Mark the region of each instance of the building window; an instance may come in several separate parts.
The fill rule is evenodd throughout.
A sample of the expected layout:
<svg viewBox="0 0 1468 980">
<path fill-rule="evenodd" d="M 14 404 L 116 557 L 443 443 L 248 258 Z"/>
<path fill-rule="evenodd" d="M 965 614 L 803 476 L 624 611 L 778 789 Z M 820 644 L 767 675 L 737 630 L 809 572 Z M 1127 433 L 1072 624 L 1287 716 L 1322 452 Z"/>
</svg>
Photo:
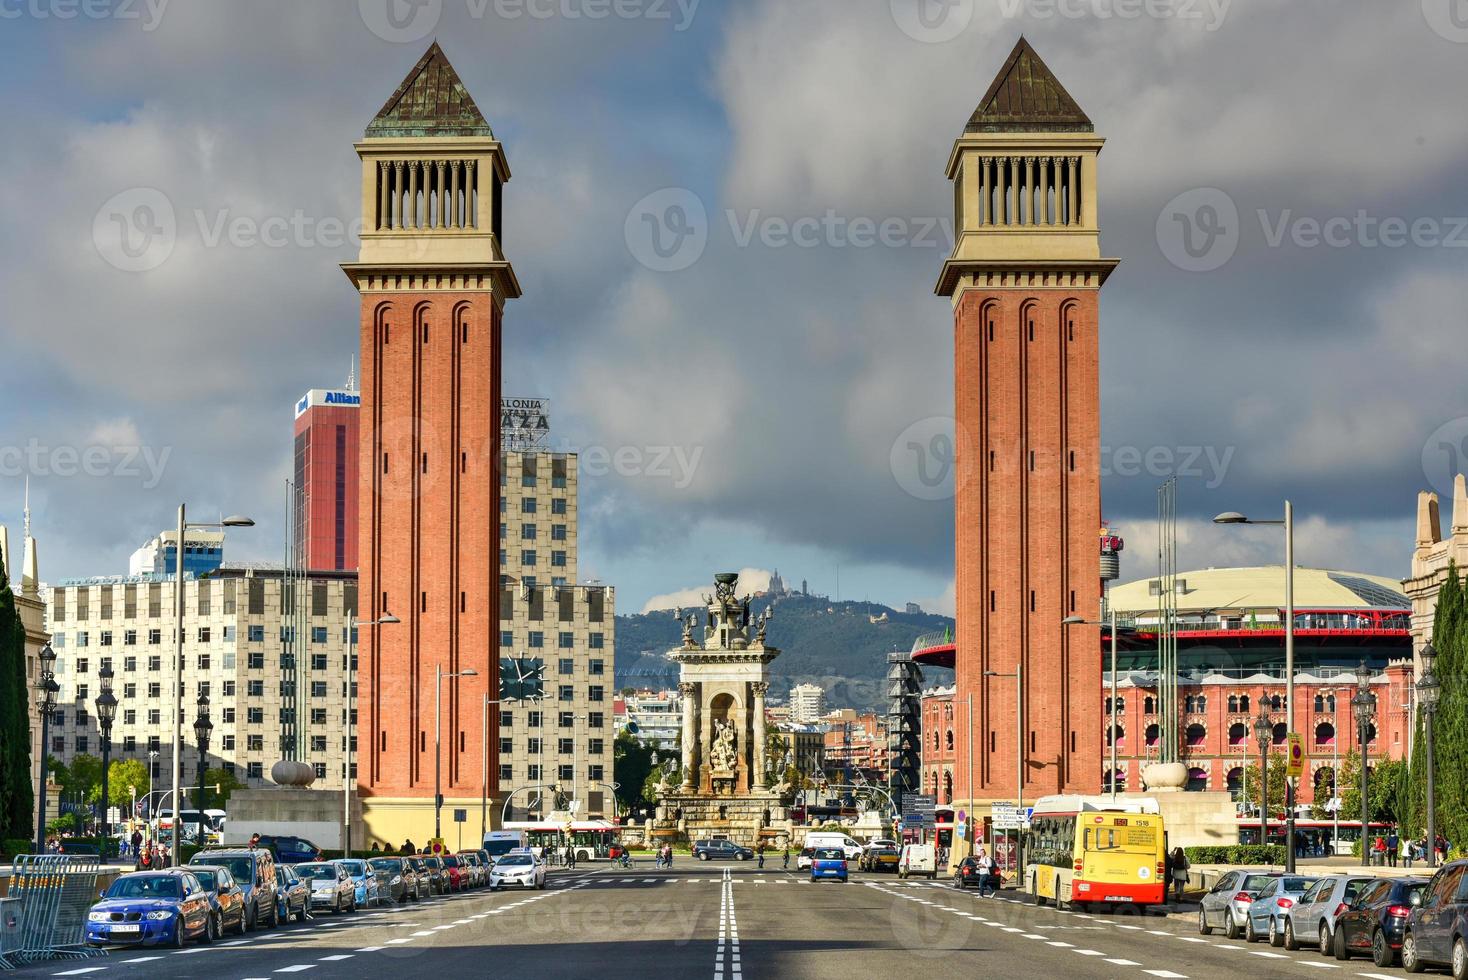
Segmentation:
<svg viewBox="0 0 1468 980">
<path fill-rule="evenodd" d="M 562 711 L 558 713 L 558 726 L 562 728 L 568 728 L 574 726 L 574 714 L 570 711 Z"/>
<path fill-rule="evenodd" d="M 605 750 L 605 740 L 598 738 L 588 740 L 588 753 L 592 755 L 601 755 Z"/>
<path fill-rule="evenodd" d="M 527 779 L 532 782 L 542 779 L 542 767 L 538 764 L 530 764 L 527 768 Z"/>
<path fill-rule="evenodd" d="M 605 671 L 605 664 L 603 660 L 599 659 L 590 659 L 588 666 L 588 671 L 591 676 L 603 676 Z"/>
<path fill-rule="evenodd" d="M 500 631 L 500 641 L 499 645 L 502 647 L 513 647 L 514 641 L 514 636 L 513 631 L 508 630 Z"/>
<path fill-rule="evenodd" d="M 79 631 L 76 635 L 76 647 L 84 648 L 88 646 L 88 633 L 85 631 Z"/>
<path fill-rule="evenodd" d="M 249 707 L 247 710 L 247 723 L 256 725 L 264 723 L 264 715 L 263 708 L 259 707 Z"/>
<path fill-rule="evenodd" d="M 326 752 L 326 738 L 323 734 L 322 736 L 311 736 L 310 742 L 311 752 L 322 753 Z"/>
<path fill-rule="evenodd" d="M 554 549 L 551 553 L 551 565 L 554 567 L 567 567 L 567 552 Z"/>
<path fill-rule="evenodd" d="M 522 550 L 521 555 L 521 565 L 525 567 L 534 567 L 537 563 L 537 556 L 535 550 Z"/>
<path fill-rule="evenodd" d="M 564 649 L 570 649 L 574 647 L 574 633 L 566 631 L 562 631 L 558 633 L 558 647 Z"/>
<path fill-rule="evenodd" d="M 588 691 L 588 699 L 593 702 L 600 702 L 604 700 L 604 688 L 599 685 L 592 685 Z"/>
<path fill-rule="evenodd" d="M 603 728 L 605 724 L 605 716 L 603 712 L 590 712 L 588 715 L 588 727 L 598 729 Z"/>
<path fill-rule="evenodd" d="M 323 644 L 327 642 L 327 627 L 323 626 L 313 626 L 311 629 L 311 642 L 314 644 Z"/>
<path fill-rule="evenodd" d="M 530 631 L 528 634 L 528 646 L 534 648 L 542 648 L 544 645 L 544 634 L 540 631 Z"/>
<path fill-rule="evenodd" d="M 567 540 L 567 526 L 564 524 L 553 524 L 551 527 L 551 539 L 557 541 L 563 541 Z"/>
<path fill-rule="evenodd" d="M 311 657 L 311 669 L 317 671 L 323 671 L 327 669 L 327 658 L 326 654 L 313 654 Z"/>
<path fill-rule="evenodd" d="M 327 774 L 325 763 L 318 762 L 313 765 L 317 779 L 324 779 Z"/>
<path fill-rule="evenodd" d="M 197 642 L 202 643 L 207 643 L 211 642 L 211 627 L 199 627 L 197 631 Z"/>
<path fill-rule="evenodd" d="M 558 662 L 558 672 L 563 675 L 569 675 L 574 673 L 574 660 L 569 658 L 560 658 Z"/>
<path fill-rule="evenodd" d="M 264 668 L 264 652 L 254 651 L 247 654 L 247 668 L 254 670 L 260 670 Z"/>
<path fill-rule="evenodd" d="M 533 710 L 528 713 L 528 725 L 532 728 L 542 728 L 544 715 L 542 711 L 537 710 Z"/>
<path fill-rule="evenodd" d="M 558 779 L 563 782 L 568 783 L 574 781 L 574 766 L 570 765 L 559 765 L 557 769 L 558 775 Z"/>
<path fill-rule="evenodd" d="M 603 765 L 590 765 L 588 771 L 589 779 L 593 781 L 601 781 L 605 779 L 605 770 Z"/>
<path fill-rule="evenodd" d="M 247 750 L 253 752 L 263 751 L 264 745 L 264 737 L 260 734 L 249 734 L 247 737 Z"/>
<path fill-rule="evenodd" d="M 310 693 L 312 698 L 323 698 L 327 696 L 327 686 L 325 681 L 311 681 Z"/>
<path fill-rule="evenodd" d="M 312 708 L 310 714 L 310 724 L 315 725 L 322 725 L 326 724 L 326 708 Z"/>
<path fill-rule="evenodd" d="M 569 755 L 574 753 L 574 739 L 570 738 L 560 738 L 558 741 L 558 752 L 563 755 Z"/>
<path fill-rule="evenodd" d="M 104 647 L 109 647 L 113 645 L 113 633 L 109 630 L 105 630 L 100 632 L 100 645 Z"/>
<path fill-rule="evenodd" d="M 135 646 L 137 642 L 137 631 L 134 629 L 129 629 L 124 631 L 124 646 Z"/>
<path fill-rule="evenodd" d="M 247 696 L 254 698 L 264 697 L 264 682 L 260 679 L 247 680 Z"/>
<path fill-rule="evenodd" d="M 537 536 L 537 526 L 534 524 L 527 523 L 521 525 L 521 540 L 536 540 Z"/>
<path fill-rule="evenodd" d="M 247 778 L 254 780 L 259 780 L 263 778 L 263 764 L 260 762 L 248 762 L 246 769 Z"/>
<path fill-rule="evenodd" d="M 156 672 L 161 670 L 161 657 L 156 655 L 148 656 L 148 665 L 147 669 L 151 672 Z"/>
<path fill-rule="evenodd" d="M 558 686 L 558 700 L 565 702 L 574 700 L 574 686 L 569 684 L 563 684 Z"/>
<path fill-rule="evenodd" d="M 264 642 L 264 626 L 261 624 L 253 624 L 248 626 L 247 633 L 247 638 L 249 642 Z"/>
<path fill-rule="evenodd" d="M 526 497 L 521 499 L 521 513 L 526 514 L 532 514 L 536 513 L 537 505 L 536 499 L 532 497 Z"/>
<path fill-rule="evenodd" d="M 599 632 L 588 633 L 588 645 L 590 649 L 604 649 L 605 645 L 604 639 L 604 634 Z"/>
<path fill-rule="evenodd" d="M 501 764 L 499 768 L 499 778 L 502 783 L 513 781 L 513 774 L 514 768 L 512 764 Z"/>
<path fill-rule="evenodd" d="M 551 501 L 551 512 L 555 515 L 563 515 L 567 513 L 567 501 L 563 498 L 556 498 Z"/>
<path fill-rule="evenodd" d="M 153 628 L 148 630 L 148 645 L 157 645 L 161 643 L 161 629 Z"/>
<path fill-rule="evenodd" d="M 538 737 L 532 737 L 528 739 L 527 750 L 529 754 L 541 754 L 543 747 L 543 740 Z"/>
</svg>

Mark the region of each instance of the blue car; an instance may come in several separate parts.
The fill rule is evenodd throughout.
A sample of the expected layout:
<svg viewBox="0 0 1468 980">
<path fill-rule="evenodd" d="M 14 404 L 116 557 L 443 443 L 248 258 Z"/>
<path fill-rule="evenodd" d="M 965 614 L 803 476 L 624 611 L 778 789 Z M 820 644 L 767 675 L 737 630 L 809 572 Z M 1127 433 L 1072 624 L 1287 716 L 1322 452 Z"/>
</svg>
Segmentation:
<svg viewBox="0 0 1468 980">
<path fill-rule="evenodd" d="M 848 882 L 848 870 L 844 852 L 837 848 L 817 848 L 812 856 L 810 874 L 810 880 L 813 882 L 823 878 L 837 879 L 843 882 Z"/>
<path fill-rule="evenodd" d="M 376 875 L 364 859 L 339 859 L 334 862 L 343 868 L 351 879 L 355 890 L 355 906 L 365 908 L 381 905 L 380 886 Z"/>
<path fill-rule="evenodd" d="M 192 873 L 182 868 L 164 871 L 128 873 L 116 879 L 89 912 L 85 938 L 90 945 L 166 945 L 181 949 L 189 938 L 211 939 L 213 910 L 209 893 Z"/>
</svg>

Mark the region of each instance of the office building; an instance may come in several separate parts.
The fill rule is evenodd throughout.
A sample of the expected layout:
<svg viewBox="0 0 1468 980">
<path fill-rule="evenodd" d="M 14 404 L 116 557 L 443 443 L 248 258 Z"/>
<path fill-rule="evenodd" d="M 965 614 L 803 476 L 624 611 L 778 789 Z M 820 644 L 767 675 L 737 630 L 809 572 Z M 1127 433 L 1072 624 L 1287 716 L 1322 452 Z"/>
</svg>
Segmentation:
<svg viewBox="0 0 1468 980">
<path fill-rule="evenodd" d="M 360 397 L 351 378 L 345 390 L 311 389 L 296 402 L 294 426 L 292 500 L 294 566 L 311 570 L 356 571 L 358 562 L 358 504 L 360 489 L 359 459 L 360 443 Z"/>
<path fill-rule="evenodd" d="M 815 724 L 819 722 L 826 711 L 824 690 L 816 684 L 803 683 L 791 687 L 789 694 L 789 721 L 796 724 Z"/>
</svg>

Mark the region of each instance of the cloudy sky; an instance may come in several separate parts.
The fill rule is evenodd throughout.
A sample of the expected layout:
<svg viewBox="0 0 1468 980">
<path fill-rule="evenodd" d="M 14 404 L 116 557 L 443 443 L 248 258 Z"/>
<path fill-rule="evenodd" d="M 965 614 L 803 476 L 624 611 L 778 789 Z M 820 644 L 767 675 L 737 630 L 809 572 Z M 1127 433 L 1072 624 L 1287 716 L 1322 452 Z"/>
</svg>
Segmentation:
<svg viewBox="0 0 1468 980">
<path fill-rule="evenodd" d="M 127 555 L 188 500 L 193 513 L 247 512 L 261 523 L 229 538 L 234 557 L 268 560 L 280 555 L 293 400 L 308 388 L 340 385 L 356 348 L 357 296 L 336 265 L 353 257 L 359 170 L 351 143 L 435 36 L 508 149 L 505 248 L 525 289 L 505 320 L 504 391 L 552 398 L 554 443 L 583 452 L 582 573 L 618 585 L 624 611 L 733 567 L 770 568 L 842 597 L 951 604 L 952 503 L 942 483 L 952 398 L 950 310 L 931 290 L 947 250 L 951 190 L 942 173 L 949 147 L 1020 33 L 1025 33 L 1108 139 L 1101 161 L 1102 250 L 1123 261 L 1102 294 L 1104 510 L 1128 537 L 1124 575 L 1147 574 L 1157 484 L 1179 475 L 1183 565 L 1278 560 L 1278 536 L 1208 525 L 1220 509 L 1272 516 L 1287 495 L 1296 502 L 1301 561 L 1399 576 L 1407 570 L 1416 490 L 1444 489 L 1468 443 L 1463 377 L 1467 296 L 1468 23 L 1449 0 L 1344 5 L 1318 0 L 738 0 L 280 0 L 19 0 L 0 3 L 0 77 L 6 96 L 0 241 L 0 520 L 16 527 L 27 473 L 45 578 L 126 571 Z"/>
</svg>

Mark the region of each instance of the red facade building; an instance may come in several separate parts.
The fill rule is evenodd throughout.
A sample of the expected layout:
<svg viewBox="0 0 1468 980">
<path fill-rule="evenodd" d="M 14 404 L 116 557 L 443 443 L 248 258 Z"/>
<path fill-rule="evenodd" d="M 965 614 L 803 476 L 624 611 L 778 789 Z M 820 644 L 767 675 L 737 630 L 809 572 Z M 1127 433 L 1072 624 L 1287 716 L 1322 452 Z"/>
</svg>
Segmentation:
<svg viewBox="0 0 1468 980">
<path fill-rule="evenodd" d="M 356 571 L 358 547 L 359 452 L 360 448 L 359 415 L 360 394 L 350 388 L 343 390 L 312 389 L 297 401 L 294 428 L 294 541 L 296 566 L 309 570 Z"/>
</svg>

